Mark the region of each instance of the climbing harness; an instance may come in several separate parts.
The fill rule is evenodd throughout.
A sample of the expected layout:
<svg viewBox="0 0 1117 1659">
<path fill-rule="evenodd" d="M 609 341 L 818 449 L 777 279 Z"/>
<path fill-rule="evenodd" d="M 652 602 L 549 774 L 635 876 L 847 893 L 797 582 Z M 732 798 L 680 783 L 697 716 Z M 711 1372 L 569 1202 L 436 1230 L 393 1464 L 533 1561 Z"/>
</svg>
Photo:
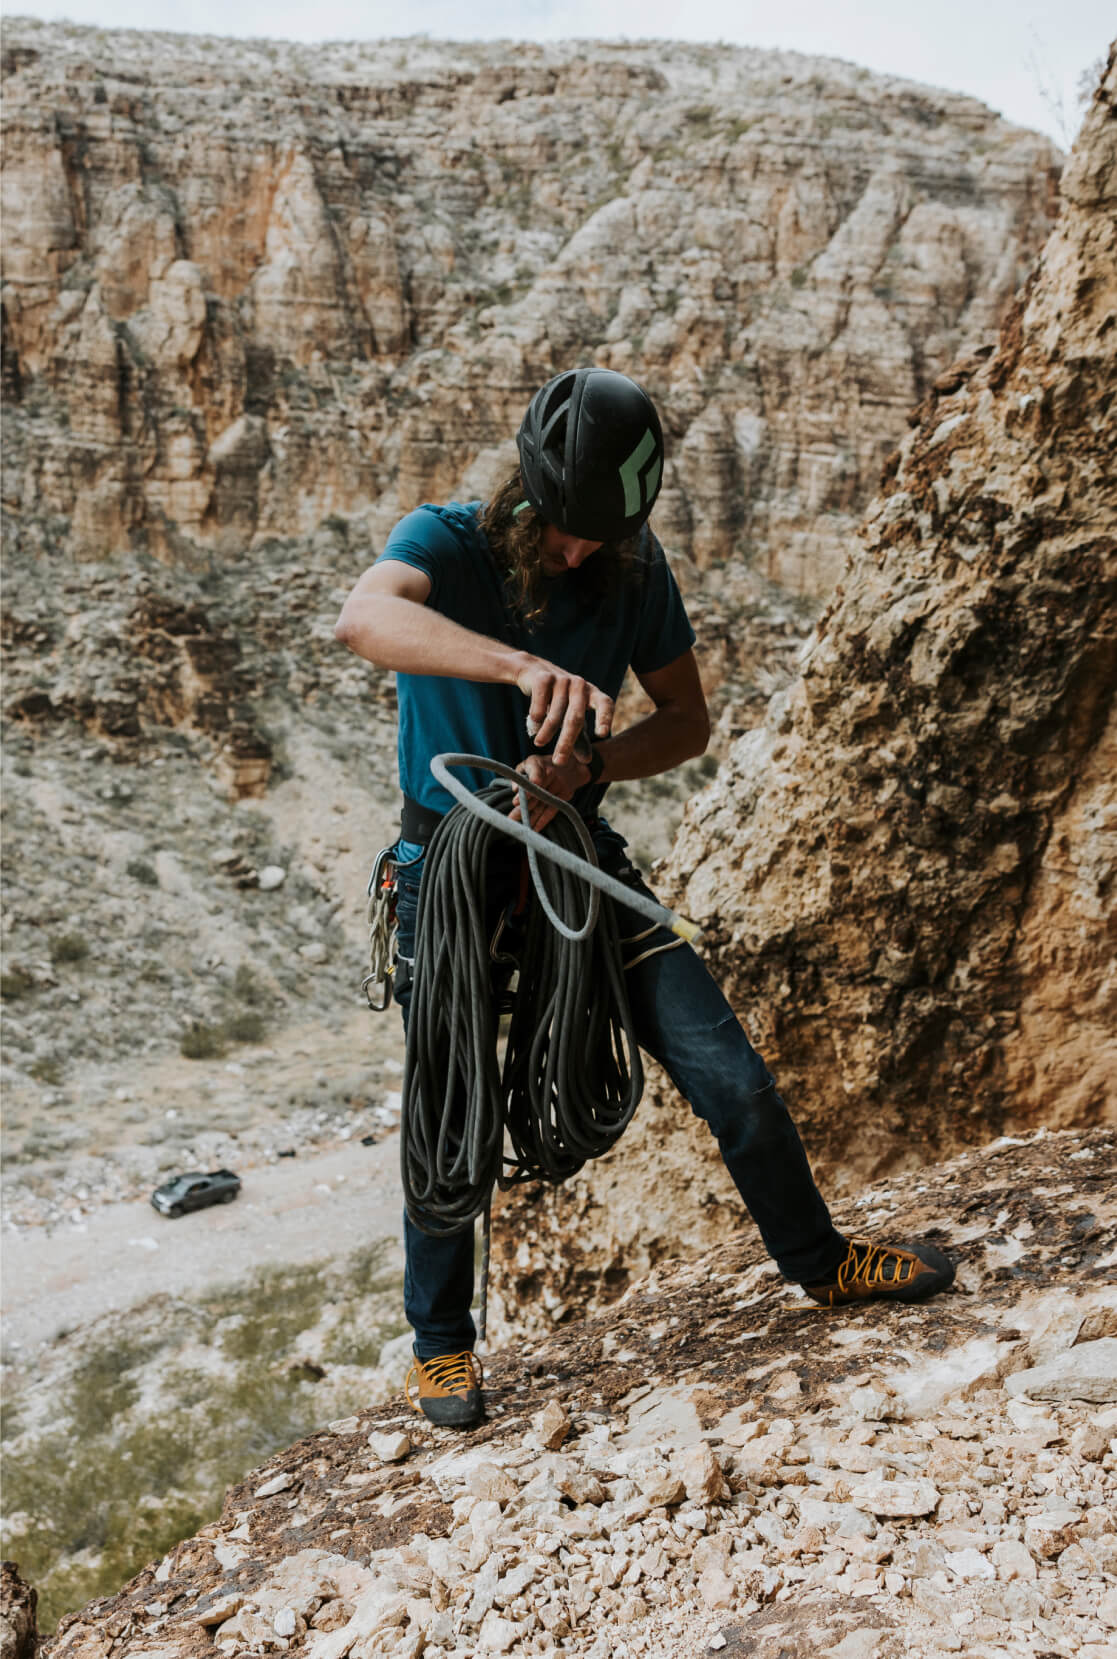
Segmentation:
<svg viewBox="0 0 1117 1659">
<path fill-rule="evenodd" d="M 438 824 L 428 845 L 419 899 L 401 1114 L 401 1174 L 408 1213 L 415 1226 L 436 1237 L 457 1233 L 484 1216 L 480 1335 L 485 1337 L 491 1191 L 527 1181 L 561 1182 L 615 1145 L 637 1108 L 644 1082 L 626 991 L 614 901 L 675 934 L 669 945 L 693 939 L 699 930 L 648 896 L 602 870 L 585 824 L 572 806 L 501 763 L 473 755 L 446 754 L 432 759 L 431 772 L 458 803 Z M 505 837 L 524 845 L 539 907 L 527 907 L 516 960 L 519 979 L 502 1060 L 498 1054 L 498 1014 L 489 941 L 490 863 Z M 488 770 L 499 780 L 474 795 L 451 773 L 456 766 Z M 542 835 L 528 827 L 530 795 L 556 808 L 556 816 Z M 518 800 L 522 823 L 507 816 Z"/>
</svg>

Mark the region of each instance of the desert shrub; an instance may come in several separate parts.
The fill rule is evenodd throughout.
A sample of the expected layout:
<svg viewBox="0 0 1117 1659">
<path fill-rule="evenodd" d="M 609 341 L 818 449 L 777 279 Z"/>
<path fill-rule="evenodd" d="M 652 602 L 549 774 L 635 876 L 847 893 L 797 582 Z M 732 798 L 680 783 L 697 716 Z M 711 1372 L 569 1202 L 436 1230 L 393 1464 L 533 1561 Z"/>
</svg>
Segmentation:
<svg viewBox="0 0 1117 1659">
<path fill-rule="evenodd" d="M 89 953 L 89 945 L 84 935 L 76 932 L 70 932 L 61 935 L 51 943 L 51 957 L 55 964 L 71 963 L 83 960 Z"/>
<path fill-rule="evenodd" d="M 180 1043 L 180 1051 L 184 1057 L 192 1059 L 206 1059 L 219 1057 L 226 1051 L 221 1027 L 196 1020 L 183 1034 Z"/>
<path fill-rule="evenodd" d="M 142 859 L 134 859 L 129 861 L 126 867 L 126 873 L 144 886 L 155 887 L 159 886 L 159 879 L 154 867 Z"/>
<path fill-rule="evenodd" d="M 34 982 L 30 974 L 18 966 L 12 966 L 0 974 L 0 995 L 6 1000 L 14 1001 L 25 995 L 34 988 Z"/>
<path fill-rule="evenodd" d="M 265 1023 L 261 1014 L 254 1010 L 244 1010 L 230 1016 L 222 1024 L 221 1030 L 225 1038 L 231 1043 L 251 1043 L 261 1041 L 265 1033 Z"/>
</svg>

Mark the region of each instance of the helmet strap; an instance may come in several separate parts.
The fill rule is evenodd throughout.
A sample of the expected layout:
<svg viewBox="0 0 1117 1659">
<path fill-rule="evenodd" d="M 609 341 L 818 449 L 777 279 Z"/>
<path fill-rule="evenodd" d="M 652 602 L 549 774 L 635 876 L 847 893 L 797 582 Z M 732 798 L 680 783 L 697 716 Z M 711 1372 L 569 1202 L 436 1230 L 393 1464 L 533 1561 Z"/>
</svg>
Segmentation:
<svg viewBox="0 0 1117 1659">
<path fill-rule="evenodd" d="M 523 500 L 512 511 L 512 518 L 518 517 L 520 513 L 529 508 L 531 504 L 528 500 Z"/>
</svg>

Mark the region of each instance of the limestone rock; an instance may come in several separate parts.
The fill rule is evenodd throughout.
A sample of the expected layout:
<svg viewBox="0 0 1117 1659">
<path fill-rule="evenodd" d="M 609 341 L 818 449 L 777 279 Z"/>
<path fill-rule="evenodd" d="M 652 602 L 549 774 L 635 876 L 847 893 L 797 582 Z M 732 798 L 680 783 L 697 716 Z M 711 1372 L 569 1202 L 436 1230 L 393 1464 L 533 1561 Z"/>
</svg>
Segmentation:
<svg viewBox="0 0 1117 1659">
<path fill-rule="evenodd" d="M 871 1479 L 855 1483 L 850 1489 L 853 1501 L 873 1514 L 880 1516 L 918 1516 L 933 1513 L 940 1501 L 940 1494 L 933 1484 L 928 1480 L 890 1481 Z"/>
<path fill-rule="evenodd" d="M 37 1625 L 37 1592 L 22 1579 L 17 1563 L 4 1561 L 0 1567 L 0 1654 L 3 1659 L 35 1659 L 38 1638 Z"/>
<path fill-rule="evenodd" d="M 374 1456 L 382 1463 L 399 1463 L 409 1456 L 412 1449 L 412 1444 L 409 1434 L 402 1432 L 374 1433 L 369 1436 L 368 1443 Z"/>
<path fill-rule="evenodd" d="M 729 1496 L 729 1490 L 722 1467 L 711 1447 L 705 1441 L 674 1454 L 672 1469 L 684 1483 L 686 1494 L 689 1499 L 703 1503 L 719 1501 Z"/>
<path fill-rule="evenodd" d="M 548 1450 L 555 1451 L 562 1444 L 570 1430 L 571 1425 L 569 1415 L 559 1402 L 552 1400 L 532 1419 L 533 1427 L 542 1445 Z"/>
<path fill-rule="evenodd" d="M 401 57 L 375 43 L 318 47 L 101 31 L 10 19 L 5 99 L 4 373 L 10 491 L 22 504 L 10 532 L 29 546 L 61 534 L 72 557 L 144 547 L 162 557 L 237 556 L 254 540 L 309 532 L 333 513 L 384 528 L 402 509 L 494 483 L 530 388 L 564 364 L 596 360 L 644 379 L 667 411 L 670 446 L 658 519 L 671 544 L 704 567 L 748 550 L 762 573 L 798 590 L 828 592 L 841 568 L 847 538 L 911 407 L 964 347 L 992 330 L 1050 224 L 1059 158 L 1047 140 L 1011 127 L 973 100 L 820 58 L 675 42 L 668 73 L 658 44 L 413 43 Z"/>
<path fill-rule="evenodd" d="M 1015 1396 L 1051 1400 L 1079 1399 L 1102 1403 L 1117 1401 L 1117 1338 L 1110 1337 L 1080 1344 L 1057 1355 L 1043 1364 L 1010 1376 L 1005 1381 L 1006 1391 Z"/>
</svg>

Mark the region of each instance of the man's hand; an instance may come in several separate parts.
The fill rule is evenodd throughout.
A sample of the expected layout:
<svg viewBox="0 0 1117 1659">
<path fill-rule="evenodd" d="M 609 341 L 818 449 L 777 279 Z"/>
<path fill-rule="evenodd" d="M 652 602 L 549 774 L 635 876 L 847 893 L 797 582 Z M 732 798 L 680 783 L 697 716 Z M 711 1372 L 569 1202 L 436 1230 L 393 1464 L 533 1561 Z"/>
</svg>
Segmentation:
<svg viewBox="0 0 1117 1659">
<path fill-rule="evenodd" d="M 614 710 L 614 701 L 590 682 L 541 659 L 533 658 L 517 677 L 517 686 L 529 699 L 528 729 L 538 748 L 547 748 L 555 737 L 551 760 L 560 773 L 572 761 L 575 744 L 583 731 L 587 713 L 593 710 L 595 737 L 604 738 L 610 733 Z M 573 787 L 585 781 L 582 776 Z"/>
<path fill-rule="evenodd" d="M 575 758 L 562 766 L 555 764 L 553 756 L 529 756 L 515 769 L 529 780 L 564 800 L 570 800 L 576 791 L 591 780 L 589 765 Z M 557 809 L 529 794 L 529 827 L 540 832 L 556 815 Z M 522 821 L 518 801 L 508 816 L 514 821 Z"/>
</svg>

